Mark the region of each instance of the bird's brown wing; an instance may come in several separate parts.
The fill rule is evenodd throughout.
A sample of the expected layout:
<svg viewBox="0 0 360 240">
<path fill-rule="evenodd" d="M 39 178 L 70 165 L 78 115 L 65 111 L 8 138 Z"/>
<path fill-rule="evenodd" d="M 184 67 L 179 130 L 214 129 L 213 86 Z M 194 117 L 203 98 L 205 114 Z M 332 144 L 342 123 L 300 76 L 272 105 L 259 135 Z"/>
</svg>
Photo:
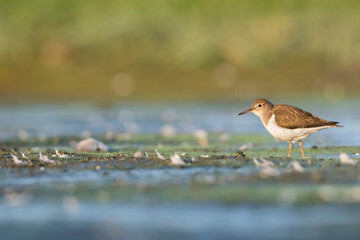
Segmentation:
<svg viewBox="0 0 360 240">
<path fill-rule="evenodd" d="M 281 127 L 289 129 L 302 128 L 308 128 L 326 126 L 334 126 L 339 122 L 328 121 L 320 118 L 308 112 L 290 105 L 275 105 L 272 112 L 275 116 L 276 123 Z"/>
</svg>

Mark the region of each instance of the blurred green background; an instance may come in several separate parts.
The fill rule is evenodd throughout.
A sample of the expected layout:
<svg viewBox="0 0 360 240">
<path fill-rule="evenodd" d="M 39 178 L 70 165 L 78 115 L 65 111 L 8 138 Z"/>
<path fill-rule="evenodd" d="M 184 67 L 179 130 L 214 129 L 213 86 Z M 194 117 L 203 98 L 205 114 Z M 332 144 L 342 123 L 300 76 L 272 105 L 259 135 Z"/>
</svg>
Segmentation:
<svg viewBox="0 0 360 240">
<path fill-rule="evenodd" d="M 355 96 L 360 88 L 360 0 L 244 0 L 203 1 L 183 0 L 75 0 L 0 0 L 0 99 L 2 103 L 37 101 L 79 101 L 166 100 L 233 99 L 280 96 L 306 96 L 340 100 L 349 96 Z"/>
</svg>

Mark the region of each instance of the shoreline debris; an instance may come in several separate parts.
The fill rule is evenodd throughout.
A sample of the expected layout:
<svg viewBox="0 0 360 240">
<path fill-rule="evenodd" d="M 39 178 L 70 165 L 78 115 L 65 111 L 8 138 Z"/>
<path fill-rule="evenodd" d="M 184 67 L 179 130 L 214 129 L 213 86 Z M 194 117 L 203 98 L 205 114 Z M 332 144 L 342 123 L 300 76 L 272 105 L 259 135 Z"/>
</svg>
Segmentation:
<svg viewBox="0 0 360 240">
<path fill-rule="evenodd" d="M 295 172 L 299 172 L 301 173 L 305 171 L 305 168 L 301 166 L 301 164 L 297 161 L 293 161 L 288 164 L 288 168 L 289 168 L 295 171 Z"/>
<path fill-rule="evenodd" d="M 340 153 L 339 157 L 340 159 L 341 164 L 355 165 L 356 164 L 355 160 L 354 160 L 350 158 L 349 157 L 346 153 Z"/>
<path fill-rule="evenodd" d="M 19 160 L 17 156 L 12 153 L 10 153 L 13 159 L 14 163 L 18 166 L 22 165 L 26 165 L 29 163 Z"/>
<path fill-rule="evenodd" d="M 156 149 L 154 150 L 158 159 L 162 160 L 166 160 L 166 158 Z"/>
<path fill-rule="evenodd" d="M 60 153 L 58 150 L 58 148 L 55 148 L 55 154 L 52 155 L 52 157 L 65 158 L 69 158 L 70 156 L 64 153 L 65 154 Z"/>
<path fill-rule="evenodd" d="M 94 139 L 95 138 L 88 138 L 86 139 L 81 141 L 76 144 L 76 151 L 79 152 L 91 152 L 104 151 L 108 151 L 109 149 L 109 147 L 102 142 L 99 141 Z"/>
<path fill-rule="evenodd" d="M 54 163 L 55 161 L 54 160 L 50 160 L 47 155 L 43 155 L 40 150 L 39 155 L 39 160 L 43 162 L 50 163 Z"/>
<path fill-rule="evenodd" d="M 260 158 L 260 160 L 258 160 L 255 158 L 253 158 L 253 163 L 254 161 L 255 166 L 266 167 L 271 166 L 269 167 L 274 166 L 274 163 L 271 161 L 264 159 L 265 158 Z"/>
<path fill-rule="evenodd" d="M 185 165 L 185 163 L 180 157 L 178 154 L 174 154 L 176 155 L 173 155 L 170 159 L 172 165 L 176 165 L 180 166 Z"/>
</svg>

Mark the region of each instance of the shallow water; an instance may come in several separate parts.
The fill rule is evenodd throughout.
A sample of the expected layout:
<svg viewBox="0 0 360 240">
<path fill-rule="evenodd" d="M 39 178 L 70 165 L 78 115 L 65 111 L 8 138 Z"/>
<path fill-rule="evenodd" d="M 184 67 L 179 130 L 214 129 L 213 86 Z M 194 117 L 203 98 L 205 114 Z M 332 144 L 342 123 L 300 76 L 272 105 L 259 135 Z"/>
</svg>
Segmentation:
<svg viewBox="0 0 360 240">
<path fill-rule="evenodd" d="M 304 173 L 289 172 L 288 160 L 274 159 L 279 178 L 259 179 L 261 168 L 255 167 L 252 161 L 244 162 L 240 165 L 234 165 L 235 157 L 222 160 L 215 160 L 209 165 L 195 167 L 193 162 L 183 169 L 163 166 L 132 169 L 136 161 L 128 161 L 129 168 L 108 167 L 120 160 L 80 161 L 85 155 L 77 156 L 67 164 L 64 160 L 62 167 L 47 166 L 41 171 L 39 167 L 21 168 L 10 166 L 5 160 L 0 171 L 0 230 L 3 239 L 77 239 L 81 238 L 94 239 L 236 239 L 325 239 L 356 238 L 360 233 L 360 199 L 358 162 L 355 166 L 341 166 L 338 162 L 338 149 L 306 149 L 315 160 L 313 165 L 308 165 L 307 161 L 299 162 L 306 168 Z M 101 136 L 107 133 L 157 134 L 165 124 L 175 128 L 177 133 L 191 134 L 197 129 L 203 129 L 209 132 L 268 135 L 260 120 L 255 115 L 237 116 L 238 112 L 247 109 L 247 104 L 224 103 L 122 103 L 105 109 L 90 105 L 32 105 L 0 108 L 0 140 L 6 141 L 22 137 L 25 144 L 27 138 L 89 135 Z M 354 101 L 339 104 L 300 102 L 294 104 L 327 119 L 340 121 L 346 127 L 325 130 L 315 134 L 304 142 L 307 147 L 314 145 L 323 146 L 331 145 L 360 146 L 359 111 L 352 111 Z M 258 145 L 246 152 L 250 155 L 282 156 L 286 153 L 276 149 L 287 145 L 274 143 Z M 358 160 L 357 149 L 346 147 L 350 157 Z M 227 156 L 233 155 L 236 151 L 227 147 Z M 292 156 L 300 156 L 296 149 Z M 102 166 L 100 170 L 95 170 L 96 165 Z M 9 157 L 8 153 L 3 153 L 3 157 Z M 132 142 L 133 148 L 138 143 Z M 179 147 L 171 145 L 175 150 Z"/>
<path fill-rule="evenodd" d="M 25 187 L 34 185 L 39 186 L 49 186 L 49 184 L 66 183 L 80 184 L 81 183 L 91 183 L 98 186 L 102 186 L 115 181 L 121 181 L 123 185 L 133 185 L 141 183 L 145 183 L 148 185 L 180 185 L 189 184 L 191 180 L 213 178 L 216 176 L 221 176 L 231 179 L 238 174 L 243 175 L 253 174 L 258 172 L 260 168 L 237 168 L 239 169 L 227 168 L 201 167 L 193 167 L 195 168 L 179 169 L 139 169 L 123 171 L 111 170 L 97 170 L 99 171 L 89 170 L 71 169 L 67 172 L 63 172 L 58 170 L 46 169 L 45 174 L 40 175 L 36 175 L 31 171 L 24 171 L 16 173 L 5 170 L 1 170 L 1 176 L 0 187 L 11 186 L 21 186 Z"/>
<path fill-rule="evenodd" d="M 360 223 L 359 206 L 338 206 L 278 207 L 225 206 L 221 205 L 135 205 L 129 204 L 105 205 L 81 204 L 69 209 L 61 205 L 35 204 L 30 206 L 16 207 L 0 207 L 0 230 L 4 239 L 42 239 L 46 238 L 57 239 L 76 239 L 80 237 L 88 239 L 180 239 L 188 238 L 197 239 L 328 239 L 355 239 L 360 233 Z"/>
<path fill-rule="evenodd" d="M 107 132 L 118 133 L 131 132 L 129 133 L 150 134 L 159 133 L 160 129 L 165 125 L 173 126 L 177 133 L 192 133 L 197 129 L 203 129 L 209 132 L 220 132 L 240 134 L 268 134 L 258 118 L 251 114 L 238 117 L 239 112 L 248 108 L 250 103 L 246 102 L 235 103 L 231 102 L 214 103 L 210 102 L 186 103 L 176 102 L 170 103 L 159 102 L 155 103 L 120 103 L 111 107 L 103 108 L 88 104 L 39 105 L 0 107 L 0 140 L 18 139 L 19 131 L 26 130 L 25 138 L 29 138 L 65 136 L 78 136 L 91 134 L 96 135 L 103 135 Z M 354 111 L 354 107 L 360 104 L 359 100 L 334 104 L 316 101 L 292 102 L 288 103 L 298 106 L 326 119 L 339 121 L 346 128 L 337 128 L 324 130 L 310 137 L 304 144 L 331 145 L 360 145 L 360 126 L 358 122 L 360 115 L 360 110 Z M 24 138 L 24 133 L 20 133 Z"/>
<path fill-rule="evenodd" d="M 272 180 L 268 181 L 244 180 L 238 177 L 258 175 L 261 168 L 253 165 L 239 168 L 223 167 L 191 167 L 183 169 L 176 168 L 119 170 L 114 169 L 88 170 L 79 164 L 74 168 L 69 168 L 65 171 L 45 167 L 44 171 L 31 168 L 0 169 L 0 229 L 3 239 L 74 239 L 85 238 L 90 240 L 97 239 L 234 239 L 242 238 L 247 239 L 325 239 L 354 238 L 360 234 L 360 213 L 358 180 L 345 181 L 343 186 L 331 187 L 330 183 L 324 184 L 286 184 Z M 288 164 L 277 163 L 276 166 L 281 175 L 289 173 Z M 322 196 L 329 202 L 319 205 L 311 203 L 311 198 Z M 296 198 L 300 199 L 310 195 L 310 204 L 295 204 Z M 205 187 L 209 192 L 204 195 L 200 193 Z M 313 173 L 315 169 L 306 169 L 307 173 Z M 327 179 L 341 183 L 334 174 L 335 179 Z M 337 199 L 345 199 L 340 205 Z M 253 194 L 258 196 L 248 196 L 243 194 Z M 345 166 L 343 170 L 352 170 Z M 338 191 L 347 188 L 344 193 Z M 353 178 L 359 175 L 353 173 Z"/>
</svg>

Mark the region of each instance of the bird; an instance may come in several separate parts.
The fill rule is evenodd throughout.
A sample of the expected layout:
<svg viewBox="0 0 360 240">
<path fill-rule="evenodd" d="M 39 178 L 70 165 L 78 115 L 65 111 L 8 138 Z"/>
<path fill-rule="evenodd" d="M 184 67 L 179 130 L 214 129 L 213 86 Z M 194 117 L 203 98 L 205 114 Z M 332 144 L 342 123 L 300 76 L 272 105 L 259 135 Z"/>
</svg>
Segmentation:
<svg viewBox="0 0 360 240">
<path fill-rule="evenodd" d="M 308 158 L 304 155 L 303 144 L 301 140 L 316 132 L 323 129 L 335 127 L 344 127 L 335 121 L 327 121 L 299 108 L 290 105 L 282 104 L 273 105 L 270 101 L 261 98 L 254 101 L 250 108 L 238 114 L 243 115 L 247 113 L 252 112 L 260 118 L 264 126 L 271 135 L 277 139 L 288 142 L 289 144 L 289 148 L 287 158 L 290 158 L 291 153 L 293 146 L 292 144 L 298 142 L 301 149 L 302 158 Z"/>
</svg>

